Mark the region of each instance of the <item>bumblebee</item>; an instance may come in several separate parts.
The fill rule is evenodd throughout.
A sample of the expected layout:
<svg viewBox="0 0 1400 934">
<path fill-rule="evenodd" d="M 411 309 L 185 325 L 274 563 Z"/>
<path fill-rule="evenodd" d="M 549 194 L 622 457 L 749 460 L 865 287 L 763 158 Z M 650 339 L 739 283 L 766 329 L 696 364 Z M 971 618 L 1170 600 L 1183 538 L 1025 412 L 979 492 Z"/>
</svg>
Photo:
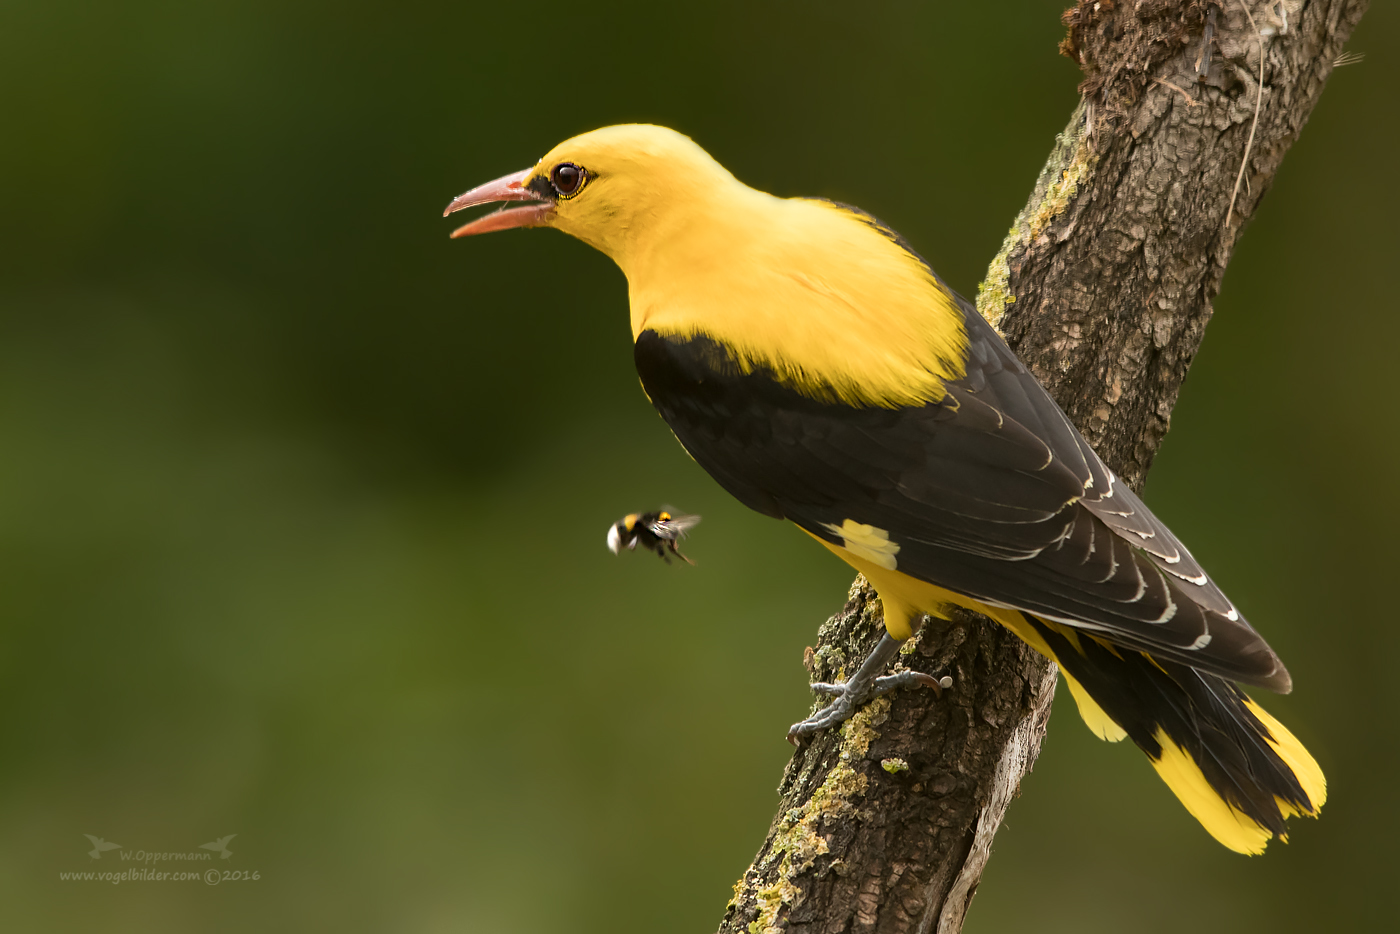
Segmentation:
<svg viewBox="0 0 1400 934">
<path fill-rule="evenodd" d="M 623 549 L 634 550 L 639 544 L 647 550 L 653 551 L 669 564 L 671 554 L 694 566 L 693 561 L 678 551 L 678 540 L 685 537 L 691 529 L 701 521 L 700 515 L 674 514 L 664 509 L 656 512 L 627 515 L 612 525 L 607 534 L 607 546 L 616 555 Z"/>
</svg>

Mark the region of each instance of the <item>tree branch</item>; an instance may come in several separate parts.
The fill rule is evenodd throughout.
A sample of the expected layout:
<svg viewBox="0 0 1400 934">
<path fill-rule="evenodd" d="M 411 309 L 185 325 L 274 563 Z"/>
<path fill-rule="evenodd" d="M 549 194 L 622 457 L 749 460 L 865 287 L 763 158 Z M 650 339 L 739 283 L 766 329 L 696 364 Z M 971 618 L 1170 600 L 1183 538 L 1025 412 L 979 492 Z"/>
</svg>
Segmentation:
<svg viewBox="0 0 1400 934">
<path fill-rule="evenodd" d="M 1306 121 L 1367 0 L 1081 2 L 1063 16 L 1070 32 L 1060 48 L 1084 70 L 1083 97 L 979 290 L 978 308 L 1004 335 L 1119 477 L 1139 489 L 1168 426 L 1171 409 L 1204 333 L 1233 246 Z M 903 691 L 868 704 L 840 730 L 822 735 L 793 756 L 779 790 L 783 798 L 766 840 L 736 888 L 720 932 L 959 932 L 1006 808 L 1038 754 L 1054 692 L 1055 667 L 991 621 L 968 612 L 946 625 L 929 624 L 905 649 L 904 666 L 955 678 L 945 692 Z M 859 577 L 844 608 L 822 626 L 807 665 L 814 678 L 837 681 L 857 665 L 882 632 L 879 600 Z M 1231 209 L 1232 190 L 1243 165 L 1245 185 Z"/>
</svg>

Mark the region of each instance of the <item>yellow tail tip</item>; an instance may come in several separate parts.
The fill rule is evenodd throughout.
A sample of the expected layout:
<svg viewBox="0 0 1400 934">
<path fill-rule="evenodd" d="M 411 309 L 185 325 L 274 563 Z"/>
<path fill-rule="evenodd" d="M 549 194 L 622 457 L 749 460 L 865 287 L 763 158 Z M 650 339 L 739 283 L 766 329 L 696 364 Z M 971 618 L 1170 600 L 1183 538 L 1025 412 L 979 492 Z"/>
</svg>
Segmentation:
<svg viewBox="0 0 1400 934">
<path fill-rule="evenodd" d="M 1259 720 L 1267 732 L 1265 738 L 1269 745 L 1291 770 L 1309 799 L 1310 808 L 1300 809 L 1290 802 L 1279 800 L 1280 809 L 1284 816 L 1305 816 L 1316 817 L 1327 798 L 1326 778 L 1317 762 L 1297 738 L 1285 727 L 1251 699 L 1246 698 L 1244 702 L 1249 711 Z"/>
<path fill-rule="evenodd" d="M 1150 760 L 1159 775 L 1186 808 L 1217 841 L 1233 851 L 1248 855 L 1262 854 L 1275 833 L 1225 800 L 1209 783 L 1196 761 L 1160 728 L 1154 736 L 1162 749 L 1160 757 Z M 1302 816 L 1316 817 L 1325 799 L 1325 777 L 1309 753 L 1289 732 L 1250 701 L 1245 701 L 1271 735 L 1264 738 L 1293 773 L 1309 799 L 1309 808 L 1274 795 L 1274 801 L 1282 818 Z M 1287 835 L 1279 832 L 1278 839 L 1286 843 Z"/>
<path fill-rule="evenodd" d="M 1198 764 L 1160 728 L 1155 737 L 1162 750 L 1160 757 L 1151 761 L 1158 774 L 1186 808 L 1217 841 L 1233 851 L 1248 855 L 1262 854 L 1273 836 L 1272 832 L 1227 803 L 1208 782 Z"/>
</svg>

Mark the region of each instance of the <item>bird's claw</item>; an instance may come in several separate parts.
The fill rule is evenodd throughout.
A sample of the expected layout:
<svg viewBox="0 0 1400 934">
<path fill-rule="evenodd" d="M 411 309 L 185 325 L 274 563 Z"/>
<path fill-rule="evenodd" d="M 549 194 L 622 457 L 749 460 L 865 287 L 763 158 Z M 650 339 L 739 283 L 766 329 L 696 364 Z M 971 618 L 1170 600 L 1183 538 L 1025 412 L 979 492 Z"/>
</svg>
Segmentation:
<svg viewBox="0 0 1400 934">
<path fill-rule="evenodd" d="M 873 687 L 872 696 L 879 696 L 902 687 L 914 687 L 921 686 L 931 688 L 939 698 L 944 687 L 951 687 L 952 682 L 950 677 L 937 678 L 918 671 L 907 670 L 902 672 L 884 676 L 876 679 Z"/>
<path fill-rule="evenodd" d="M 788 731 L 787 740 L 795 746 L 824 729 L 838 725 L 853 716 L 858 708 L 874 698 L 903 687 L 927 687 L 933 689 L 936 695 L 941 696 L 941 690 L 952 686 L 952 678 L 945 676 L 939 678 L 917 671 L 907 670 L 869 680 L 853 677 L 842 683 L 816 682 L 809 686 L 814 693 L 835 697 L 834 701 L 808 718 L 793 725 Z"/>
</svg>

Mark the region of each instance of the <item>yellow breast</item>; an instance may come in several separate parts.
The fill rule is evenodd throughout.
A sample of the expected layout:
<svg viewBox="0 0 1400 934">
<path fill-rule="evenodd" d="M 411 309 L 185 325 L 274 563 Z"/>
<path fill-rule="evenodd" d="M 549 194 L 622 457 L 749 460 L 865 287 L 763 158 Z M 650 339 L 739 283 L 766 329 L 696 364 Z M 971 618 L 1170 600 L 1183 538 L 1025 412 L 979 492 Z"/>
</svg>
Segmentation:
<svg viewBox="0 0 1400 934">
<path fill-rule="evenodd" d="M 943 380 L 961 377 L 967 340 L 959 309 L 926 267 L 861 215 L 828 202 L 776 198 L 737 183 L 732 197 L 710 199 L 681 225 L 619 261 L 629 278 L 633 337 L 646 328 L 675 337 L 707 336 L 728 346 L 742 372 L 766 368 L 793 389 L 815 398 L 855 405 L 895 406 L 924 404 L 944 396 Z"/>
</svg>

